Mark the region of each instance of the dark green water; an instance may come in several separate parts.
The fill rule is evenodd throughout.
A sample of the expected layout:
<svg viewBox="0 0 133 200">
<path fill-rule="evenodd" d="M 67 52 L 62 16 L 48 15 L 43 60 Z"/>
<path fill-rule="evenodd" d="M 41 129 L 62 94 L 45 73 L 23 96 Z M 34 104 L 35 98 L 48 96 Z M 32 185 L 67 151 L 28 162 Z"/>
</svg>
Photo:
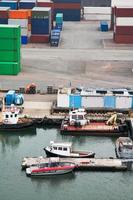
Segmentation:
<svg viewBox="0 0 133 200">
<path fill-rule="evenodd" d="M 76 172 L 73 174 L 68 174 L 60 176 L 49 177 L 41 178 L 34 178 L 34 179 L 26 177 L 25 171 L 21 171 L 21 162 L 23 157 L 28 156 L 36 156 L 45 155 L 43 149 L 44 146 L 48 145 L 51 140 L 64 141 L 72 141 L 74 145 L 75 149 L 87 150 L 91 150 L 95 152 L 97 157 L 115 157 L 114 147 L 115 139 L 102 137 L 81 137 L 61 136 L 57 129 L 36 129 L 35 131 L 31 131 L 14 133 L 0 133 L 0 200 L 67 200 L 133 200 L 133 172 Z"/>
</svg>

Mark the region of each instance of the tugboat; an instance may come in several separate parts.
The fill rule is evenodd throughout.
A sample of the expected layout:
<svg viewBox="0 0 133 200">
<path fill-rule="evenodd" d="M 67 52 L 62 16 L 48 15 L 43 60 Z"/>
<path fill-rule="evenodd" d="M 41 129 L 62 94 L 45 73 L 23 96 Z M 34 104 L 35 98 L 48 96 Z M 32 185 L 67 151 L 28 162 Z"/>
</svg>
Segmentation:
<svg viewBox="0 0 133 200">
<path fill-rule="evenodd" d="M 60 143 L 52 141 L 50 142 L 50 146 L 46 146 L 48 147 L 44 148 L 45 152 L 48 157 L 65 157 L 80 158 L 94 158 L 95 154 L 95 153 L 91 151 L 89 152 L 83 152 L 77 151 L 73 151 L 72 147 L 72 143 L 61 143 L 60 141 Z"/>
<path fill-rule="evenodd" d="M 22 129 L 32 126 L 34 122 L 32 121 L 34 120 L 30 119 L 24 117 L 20 118 L 19 115 L 20 110 L 15 106 L 13 104 L 8 108 L 6 108 L 2 110 L 2 118 L 0 122 L 0 130 L 15 130 Z"/>
<path fill-rule="evenodd" d="M 86 109 L 78 109 L 76 110 L 70 111 L 68 116 L 66 116 L 61 125 L 61 133 L 64 134 L 68 134 L 68 133 L 76 135 L 79 133 L 81 135 L 85 133 L 85 135 L 103 135 L 107 136 L 116 135 L 116 136 L 121 135 L 127 135 L 127 126 L 125 122 L 117 123 L 117 115 L 115 112 L 106 122 L 104 121 L 99 122 L 97 121 L 95 122 L 87 119 L 86 114 L 87 114 L 85 110 Z"/>
<path fill-rule="evenodd" d="M 50 159 L 50 161 L 46 163 L 42 163 L 36 166 L 31 166 L 28 168 L 26 168 L 26 172 L 27 176 L 40 176 L 57 175 L 66 174 L 72 172 L 76 166 L 74 163 L 68 162 L 62 162 L 55 160 Z"/>
<path fill-rule="evenodd" d="M 116 141 L 115 147 L 116 155 L 118 158 L 125 159 L 133 159 L 133 141 L 128 137 L 119 137 Z"/>
</svg>

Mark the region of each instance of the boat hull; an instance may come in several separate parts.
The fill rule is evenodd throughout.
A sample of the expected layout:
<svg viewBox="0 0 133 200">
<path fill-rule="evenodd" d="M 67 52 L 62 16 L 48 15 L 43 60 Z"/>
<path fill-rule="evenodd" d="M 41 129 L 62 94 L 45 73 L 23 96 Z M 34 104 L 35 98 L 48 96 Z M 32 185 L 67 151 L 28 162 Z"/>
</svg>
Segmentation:
<svg viewBox="0 0 133 200">
<path fill-rule="evenodd" d="M 75 155 L 66 156 L 58 154 L 52 153 L 54 152 L 49 151 L 45 148 L 44 147 L 45 154 L 46 152 L 47 157 L 62 157 L 71 158 L 69 157 L 74 158 L 94 158 L 95 154 L 95 153 L 92 152 L 87 154 L 86 152 L 86 156 L 84 153 L 84 155 L 74 156 Z"/>
<path fill-rule="evenodd" d="M 34 125 L 33 121 L 24 123 L 10 124 L 0 124 L 0 130 L 8 130 L 6 131 L 16 130 L 25 129 Z"/>
</svg>

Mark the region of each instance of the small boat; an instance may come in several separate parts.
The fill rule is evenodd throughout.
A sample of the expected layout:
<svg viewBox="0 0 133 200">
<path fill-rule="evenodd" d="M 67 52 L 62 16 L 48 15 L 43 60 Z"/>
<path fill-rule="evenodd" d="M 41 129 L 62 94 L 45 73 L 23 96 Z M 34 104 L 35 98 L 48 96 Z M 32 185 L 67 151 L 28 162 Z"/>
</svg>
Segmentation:
<svg viewBox="0 0 133 200">
<path fill-rule="evenodd" d="M 61 162 L 56 160 L 50 159 L 50 161 L 46 163 L 42 163 L 38 165 L 34 166 L 30 166 L 29 168 L 26 168 L 26 172 L 27 176 L 41 176 L 56 175 L 60 175 L 69 173 L 73 171 L 76 166 L 74 163 L 70 162 Z"/>
<path fill-rule="evenodd" d="M 116 155 L 118 158 L 131 159 L 133 159 L 133 141 L 128 137 L 119 137 L 116 141 L 115 147 Z"/>
<path fill-rule="evenodd" d="M 0 130 L 14 130 L 23 129 L 31 126 L 35 123 L 34 122 L 33 120 L 26 117 L 20 117 L 20 109 L 19 109 L 15 106 L 12 104 L 10 107 L 6 108 L 3 110 L 2 111 L 2 118 L 0 122 Z"/>
<path fill-rule="evenodd" d="M 85 135 L 104 135 L 108 136 L 115 135 L 127 135 L 127 126 L 125 122 L 117 123 L 117 114 L 115 113 L 106 121 L 92 121 L 87 119 L 87 114 L 85 110 L 86 109 L 79 109 L 71 111 L 69 113 L 62 122 L 61 127 L 61 133 L 64 134 L 73 134 L 75 135 L 79 133 L 81 135 L 85 133 Z"/>
<path fill-rule="evenodd" d="M 95 154 L 95 153 L 91 151 L 89 152 L 83 152 L 77 151 L 73 151 L 72 147 L 72 143 L 68 142 L 70 143 L 62 143 L 51 141 L 50 144 L 51 145 L 44 148 L 45 152 L 48 157 L 65 157 L 80 158 L 94 158 Z"/>
</svg>

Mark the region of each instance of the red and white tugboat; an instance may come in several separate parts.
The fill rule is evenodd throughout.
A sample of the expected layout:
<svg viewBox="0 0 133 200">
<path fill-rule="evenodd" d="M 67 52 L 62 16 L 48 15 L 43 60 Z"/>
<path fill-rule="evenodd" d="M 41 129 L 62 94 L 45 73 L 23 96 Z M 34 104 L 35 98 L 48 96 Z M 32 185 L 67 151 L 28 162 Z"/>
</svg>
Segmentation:
<svg viewBox="0 0 133 200">
<path fill-rule="evenodd" d="M 79 109 L 71 111 L 70 111 L 68 116 L 63 120 L 61 127 L 61 133 L 64 134 L 68 134 L 68 133 L 76 135 L 79 133 L 81 135 L 103 135 L 107 136 L 116 135 L 116 136 L 123 135 L 127 135 L 127 125 L 124 123 L 119 124 L 116 122 L 117 116 L 117 114 L 115 113 L 109 118 L 107 122 L 103 121 L 98 122 L 98 121 L 95 122 L 87 119 L 85 110 L 83 109 Z"/>
</svg>

